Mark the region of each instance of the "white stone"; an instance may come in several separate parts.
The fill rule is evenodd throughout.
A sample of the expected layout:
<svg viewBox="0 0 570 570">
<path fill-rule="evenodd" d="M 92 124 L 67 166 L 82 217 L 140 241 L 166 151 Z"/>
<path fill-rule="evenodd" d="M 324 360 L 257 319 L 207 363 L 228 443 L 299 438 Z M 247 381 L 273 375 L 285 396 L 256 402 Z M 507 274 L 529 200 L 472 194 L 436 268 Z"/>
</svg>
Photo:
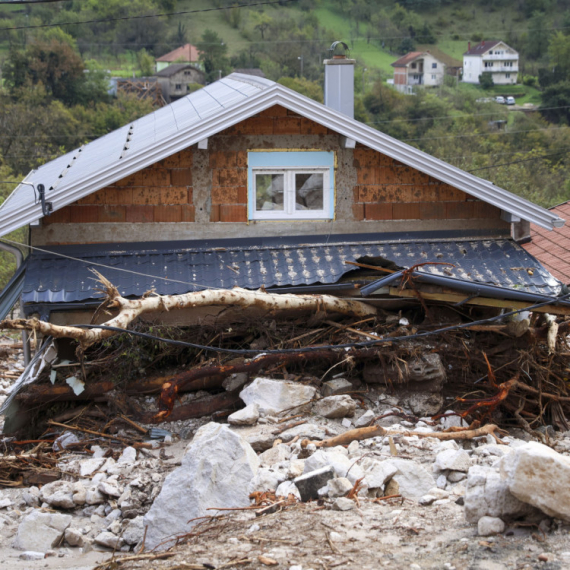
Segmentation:
<svg viewBox="0 0 570 570">
<path fill-rule="evenodd" d="M 352 384 L 347 380 L 343 378 L 338 378 L 323 383 L 321 391 L 324 397 L 340 394 L 353 390 Z"/>
<path fill-rule="evenodd" d="M 356 428 L 362 427 L 366 427 L 371 424 L 375 417 L 375 413 L 371 410 L 367 410 L 366 412 L 357 419 L 356 419 L 354 423 Z"/>
<path fill-rule="evenodd" d="M 21 553 L 19 557 L 20 559 L 25 560 L 31 561 L 36 560 L 40 560 L 45 559 L 45 553 L 41 552 L 30 551 L 26 551 L 22 553 Z"/>
<path fill-rule="evenodd" d="M 343 477 L 339 477 L 329 481 L 327 485 L 327 493 L 330 498 L 342 497 L 348 494 L 353 488 L 353 484 L 347 478 Z"/>
<path fill-rule="evenodd" d="M 91 457 L 92 458 L 96 459 L 103 458 L 106 452 L 106 450 L 101 447 L 97 445 L 91 445 L 91 450 L 93 453 Z"/>
<path fill-rule="evenodd" d="M 2 498 L 4 499 L 0 499 L 0 509 L 2 509 L 10 507 L 14 505 L 14 502 L 7 498 Z"/>
<path fill-rule="evenodd" d="M 333 503 L 333 509 L 340 511 L 347 511 L 355 509 L 355 504 L 353 500 L 343 497 L 338 497 Z"/>
<path fill-rule="evenodd" d="M 123 492 L 115 485 L 110 482 L 106 481 L 101 481 L 98 485 L 97 489 L 102 493 L 108 496 L 119 498 Z"/>
<path fill-rule="evenodd" d="M 451 410 L 450 410 L 441 418 L 440 423 L 443 429 L 448 429 L 452 427 L 468 427 L 468 424 L 461 417 L 457 415 Z"/>
<path fill-rule="evenodd" d="M 268 468 L 261 467 L 257 471 L 253 478 L 250 480 L 248 488 L 248 493 L 261 492 L 266 492 L 271 490 L 275 491 L 279 485 L 285 478 L 279 471 Z"/>
<path fill-rule="evenodd" d="M 280 444 L 275 446 L 259 455 L 260 466 L 266 467 L 285 461 L 289 459 L 291 455 L 290 447 L 284 444 Z"/>
<path fill-rule="evenodd" d="M 465 490 L 464 504 L 466 521 L 474 523 L 484 516 L 500 517 L 509 519 L 523 517 L 533 512 L 533 508 L 521 501 L 511 494 L 507 485 L 496 470 L 490 467 L 476 465 L 469 469 Z"/>
<path fill-rule="evenodd" d="M 244 408 L 235 412 L 228 416 L 228 422 L 233 425 L 254 425 L 258 421 L 259 417 L 259 406 L 257 403 L 253 403 L 244 407 Z"/>
<path fill-rule="evenodd" d="M 369 488 L 373 489 L 377 489 L 379 488 L 383 490 L 385 485 L 398 471 L 397 467 L 387 461 L 374 461 L 370 467 L 365 472 L 365 480 Z"/>
<path fill-rule="evenodd" d="M 358 441 L 354 440 L 348 446 L 347 451 L 349 455 L 352 455 L 357 454 L 360 449 L 360 445 Z"/>
<path fill-rule="evenodd" d="M 326 466 L 332 466 L 337 477 L 346 477 L 354 485 L 357 479 L 364 477 L 364 473 L 361 467 L 353 460 L 351 460 L 345 455 L 336 451 L 325 452 L 324 450 L 317 450 L 312 456 L 305 460 L 304 471 L 305 474 Z"/>
<path fill-rule="evenodd" d="M 312 411 L 316 414 L 330 419 L 341 418 L 354 415 L 356 408 L 356 403 L 349 395 L 334 395 L 322 399 L 315 403 Z"/>
<path fill-rule="evenodd" d="M 105 547 L 112 549 L 117 549 L 121 547 L 123 542 L 122 538 L 117 536 L 111 532 L 103 531 L 95 537 L 94 541 L 98 544 Z"/>
<path fill-rule="evenodd" d="M 417 499 L 428 493 L 431 488 L 435 486 L 435 481 L 432 475 L 425 470 L 421 465 L 411 460 L 399 459 L 390 459 L 383 462 L 394 466 L 398 472 L 391 478 L 398 483 L 399 489 L 399 494 L 406 498 Z"/>
<path fill-rule="evenodd" d="M 68 528 L 65 532 L 65 539 L 68 544 L 73 547 L 80 547 L 84 546 L 85 542 L 83 535 L 80 531 L 74 528 Z"/>
<path fill-rule="evenodd" d="M 250 445 L 241 437 L 226 426 L 211 422 L 200 428 L 189 445 L 182 460 L 182 465 L 167 476 L 160 492 L 144 519 L 144 526 L 149 526 L 145 544 L 148 549 L 155 548 L 168 537 L 188 532 L 197 522 L 187 523 L 191 519 L 217 513 L 206 509 L 215 507 L 226 508 L 249 506 L 248 488 L 259 467 L 258 457 Z"/>
<path fill-rule="evenodd" d="M 452 483 L 456 483 L 465 479 L 467 475 L 466 474 L 465 472 L 459 471 L 449 471 L 447 475 L 447 480 Z"/>
<path fill-rule="evenodd" d="M 501 477 L 512 495 L 524 502 L 538 508 L 543 512 L 550 516 L 570 521 L 570 458 L 562 455 L 548 447 L 536 442 L 529 442 L 525 445 L 516 448 L 500 460 L 500 469 Z"/>
<path fill-rule="evenodd" d="M 502 533 L 505 529 L 505 523 L 501 519 L 497 517 L 484 516 L 479 519 L 478 524 L 478 536 L 490 536 Z"/>
<path fill-rule="evenodd" d="M 60 542 L 65 530 L 71 525 L 72 516 L 58 513 L 43 513 L 39 510 L 35 510 L 22 520 L 19 526 L 14 544 L 14 548 L 26 551 L 46 552 Z"/>
<path fill-rule="evenodd" d="M 73 500 L 73 492 L 72 483 L 65 481 L 58 480 L 47 484 L 42 487 L 40 494 L 40 499 L 55 508 L 71 509 L 75 507 L 75 504 Z"/>
<path fill-rule="evenodd" d="M 105 462 L 105 458 L 90 458 L 80 462 L 80 473 L 81 477 L 87 477 L 91 475 L 102 467 Z"/>
<path fill-rule="evenodd" d="M 252 383 L 240 392 L 240 398 L 248 405 L 258 403 L 260 413 L 266 415 L 271 415 L 310 403 L 316 395 L 316 388 L 293 382 L 273 380 L 266 378 L 256 378 Z"/>
<path fill-rule="evenodd" d="M 299 491 L 295 484 L 291 481 L 285 481 L 280 483 L 276 490 L 276 496 L 287 497 L 292 494 L 300 500 L 301 498 Z"/>
<path fill-rule="evenodd" d="M 120 457 L 118 458 L 117 463 L 131 464 L 135 462 L 137 456 L 137 452 L 135 448 L 129 446 L 124 449 Z"/>
<path fill-rule="evenodd" d="M 135 518 L 130 520 L 127 525 L 123 532 L 122 537 L 126 544 L 131 545 L 135 545 L 142 541 L 144 534 L 144 520 L 143 516 L 138 516 Z"/>
<path fill-rule="evenodd" d="M 442 471 L 449 470 L 467 472 L 471 466 L 471 460 L 467 452 L 461 449 L 457 450 L 448 449 L 437 454 L 433 467 L 434 472 L 438 473 Z"/>
<path fill-rule="evenodd" d="M 324 428 L 316 425 L 307 423 L 289 429 L 281 433 L 278 437 L 284 442 L 288 442 L 296 437 L 305 438 L 312 440 L 322 440 L 327 438 L 328 436 Z"/>
<path fill-rule="evenodd" d="M 348 418 L 344 418 L 341 423 L 343 427 L 349 428 L 352 427 L 352 422 Z"/>
<path fill-rule="evenodd" d="M 298 459 L 290 461 L 288 471 L 288 477 L 292 479 L 297 477 L 303 474 L 304 470 L 304 466 L 305 460 L 301 459 Z"/>
<path fill-rule="evenodd" d="M 106 497 L 98 490 L 96 489 L 87 489 L 85 495 L 85 500 L 86 504 L 91 505 L 96 505 L 104 503 L 106 501 Z"/>
</svg>

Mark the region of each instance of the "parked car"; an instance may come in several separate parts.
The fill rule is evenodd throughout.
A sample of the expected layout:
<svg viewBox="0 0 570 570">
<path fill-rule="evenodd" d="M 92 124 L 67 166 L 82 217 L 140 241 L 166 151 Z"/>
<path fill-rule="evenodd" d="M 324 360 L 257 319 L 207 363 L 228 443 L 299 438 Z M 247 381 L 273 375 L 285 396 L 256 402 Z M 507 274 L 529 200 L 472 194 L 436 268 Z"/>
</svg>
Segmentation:
<svg viewBox="0 0 570 570">
<path fill-rule="evenodd" d="M 509 105 L 515 105 L 515 98 L 511 96 L 510 96 L 506 98 L 506 104 Z"/>
<path fill-rule="evenodd" d="M 495 99 L 495 102 L 501 104 L 505 104 L 505 98 L 501 96 L 497 96 Z"/>
</svg>

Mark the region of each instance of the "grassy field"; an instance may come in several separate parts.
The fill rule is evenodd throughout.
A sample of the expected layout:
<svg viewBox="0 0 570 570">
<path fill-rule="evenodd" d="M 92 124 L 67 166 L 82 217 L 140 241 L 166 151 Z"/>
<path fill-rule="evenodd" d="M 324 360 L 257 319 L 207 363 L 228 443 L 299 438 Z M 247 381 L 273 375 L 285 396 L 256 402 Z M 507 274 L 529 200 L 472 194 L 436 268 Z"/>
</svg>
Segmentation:
<svg viewBox="0 0 570 570">
<path fill-rule="evenodd" d="M 540 92 L 537 88 L 521 85 L 515 85 L 499 86 L 497 85 L 490 89 L 486 90 L 482 89 L 480 86 L 466 83 L 460 83 L 459 88 L 464 91 L 474 93 L 478 98 L 489 97 L 494 97 L 500 95 L 506 96 L 510 95 L 514 96 L 524 94 L 523 96 L 516 97 L 516 102 L 518 106 L 526 103 L 540 104 L 541 100 Z"/>
</svg>

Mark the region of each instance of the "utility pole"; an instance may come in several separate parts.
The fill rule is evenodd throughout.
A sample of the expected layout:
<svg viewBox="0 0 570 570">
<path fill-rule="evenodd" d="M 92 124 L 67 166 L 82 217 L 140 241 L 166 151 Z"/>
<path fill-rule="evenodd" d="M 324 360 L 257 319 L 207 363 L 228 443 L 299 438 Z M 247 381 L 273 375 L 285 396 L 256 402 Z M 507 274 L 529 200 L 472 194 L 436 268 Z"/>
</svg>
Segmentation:
<svg viewBox="0 0 570 570">
<path fill-rule="evenodd" d="M 299 56 L 298 55 L 298 60 L 300 60 L 300 77 L 303 77 L 303 68 L 304 60 L 303 55 Z"/>
</svg>

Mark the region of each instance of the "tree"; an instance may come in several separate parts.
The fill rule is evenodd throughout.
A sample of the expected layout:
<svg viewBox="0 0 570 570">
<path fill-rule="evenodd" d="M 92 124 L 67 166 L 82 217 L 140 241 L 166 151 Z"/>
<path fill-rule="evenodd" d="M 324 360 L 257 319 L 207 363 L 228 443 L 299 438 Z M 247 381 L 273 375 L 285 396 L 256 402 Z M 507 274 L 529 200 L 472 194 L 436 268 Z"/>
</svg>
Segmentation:
<svg viewBox="0 0 570 570">
<path fill-rule="evenodd" d="M 479 83 L 483 89 L 488 90 L 486 89 L 491 89 L 494 85 L 493 77 L 491 72 L 483 72 L 479 77 Z"/>
<path fill-rule="evenodd" d="M 550 121 L 555 122 L 560 122 L 570 124 L 570 81 L 565 81 L 550 86 L 545 89 L 542 95 L 542 104 L 540 108 L 541 114 Z"/>
<path fill-rule="evenodd" d="M 570 70 L 570 36 L 565 35 L 562 31 L 558 31 L 551 37 L 548 48 L 548 53 L 550 66 L 555 69 L 559 81 L 564 80 L 568 77 Z"/>
<path fill-rule="evenodd" d="M 398 49 L 399 53 L 406 54 L 414 50 L 415 45 L 414 41 L 411 37 L 407 37 L 402 40 Z"/>
<path fill-rule="evenodd" d="M 254 28 L 260 32 L 262 41 L 265 39 L 264 35 L 267 30 L 270 29 L 273 24 L 273 19 L 269 15 L 264 12 L 252 12 L 252 19 L 254 23 Z"/>
<path fill-rule="evenodd" d="M 137 63 L 143 77 L 147 77 L 153 75 L 154 69 L 154 59 L 144 48 L 137 52 Z"/>
<path fill-rule="evenodd" d="M 200 59 L 203 63 L 207 81 L 210 82 L 217 80 L 219 71 L 225 74 L 229 68 L 229 60 L 227 56 L 227 46 L 214 30 L 207 29 L 203 34 L 201 40 L 197 43 L 197 47 L 200 53 Z"/>
<path fill-rule="evenodd" d="M 538 59 L 547 51 L 548 45 L 548 31 L 549 25 L 545 14 L 541 12 L 535 11 L 532 16 L 529 22 L 527 45 L 527 51 L 529 56 Z"/>
<path fill-rule="evenodd" d="M 281 77 L 277 82 L 318 102 L 322 103 L 324 99 L 323 94 L 323 89 L 320 83 L 303 78 Z"/>
</svg>

